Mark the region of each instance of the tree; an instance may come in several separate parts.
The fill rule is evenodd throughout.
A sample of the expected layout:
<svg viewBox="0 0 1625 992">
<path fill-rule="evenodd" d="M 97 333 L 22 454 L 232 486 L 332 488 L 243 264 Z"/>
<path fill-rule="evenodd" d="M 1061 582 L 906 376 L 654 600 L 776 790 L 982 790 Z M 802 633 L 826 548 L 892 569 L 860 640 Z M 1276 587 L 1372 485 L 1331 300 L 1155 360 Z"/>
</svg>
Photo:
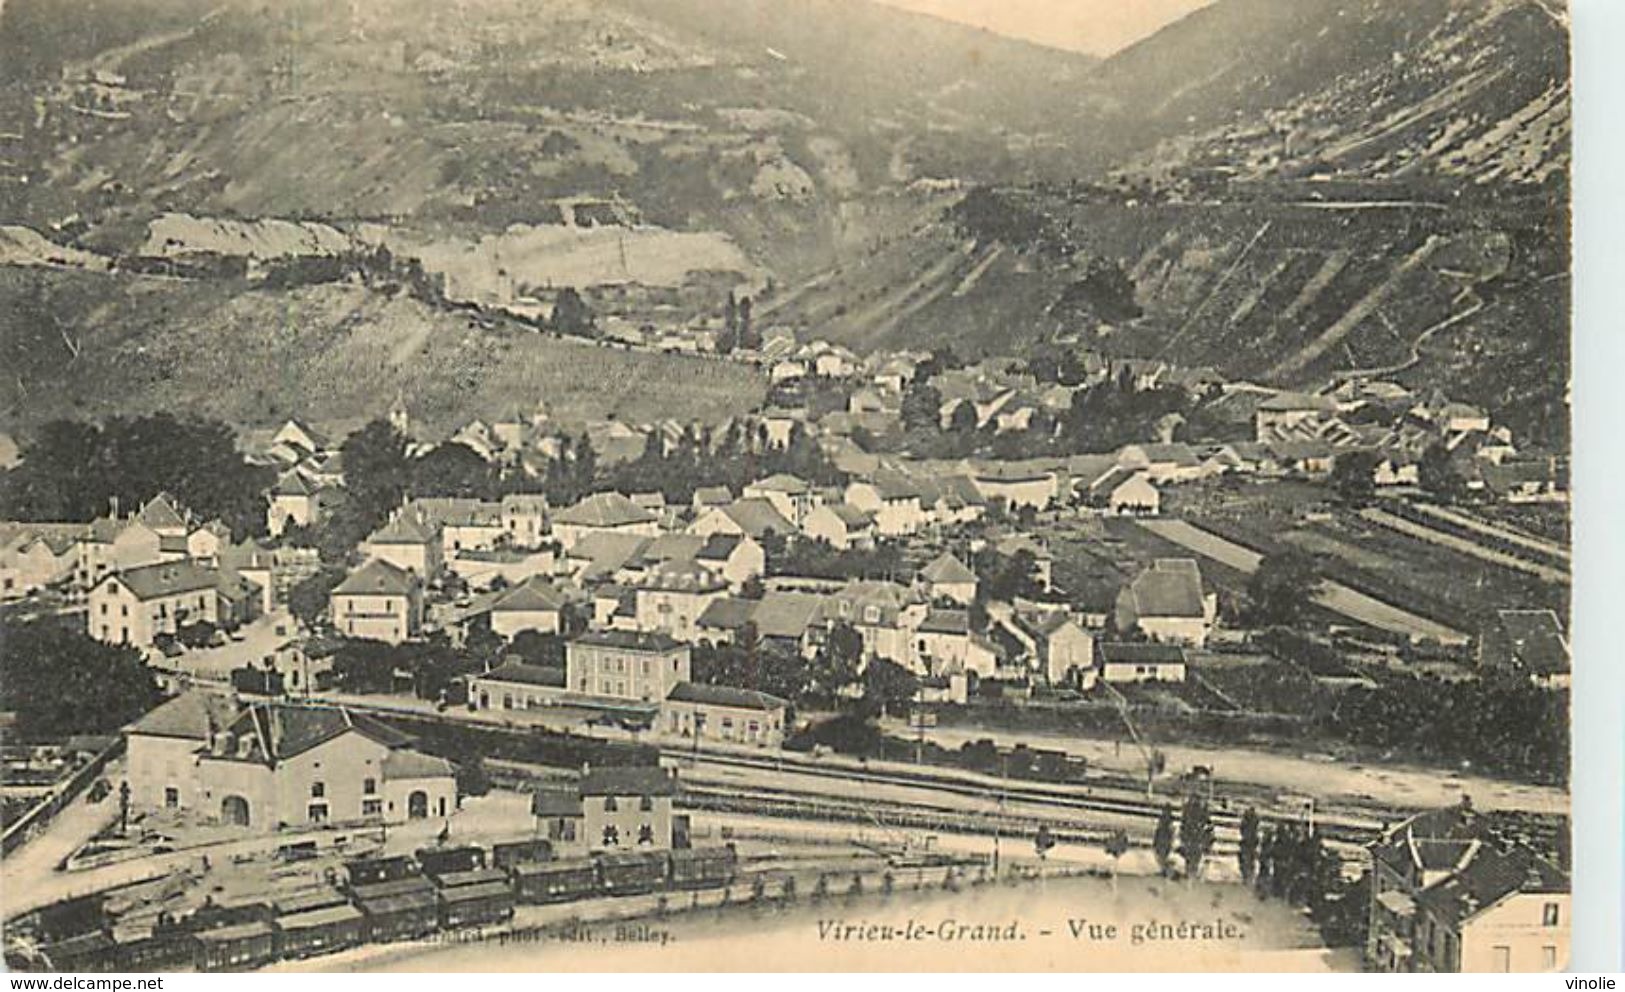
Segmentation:
<svg viewBox="0 0 1625 992">
<path fill-rule="evenodd" d="M 1238 864 L 1243 884 L 1251 885 L 1257 876 L 1259 855 L 1260 832 L 1260 820 L 1255 809 L 1249 806 L 1243 813 L 1239 826 Z"/>
<path fill-rule="evenodd" d="M 978 414 L 974 403 L 967 400 L 959 402 L 953 409 L 949 421 L 949 432 L 962 437 L 974 434 L 978 426 Z"/>
<path fill-rule="evenodd" d="M 448 442 L 438 445 L 410 463 L 408 489 L 410 495 L 420 497 L 446 497 L 489 498 L 496 492 L 496 474 L 492 466 L 473 449 L 461 443 Z"/>
<path fill-rule="evenodd" d="M 814 687 L 827 697 L 834 698 L 847 686 L 856 681 L 863 656 L 863 643 L 861 634 L 849 623 L 843 621 L 835 624 L 830 630 L 824 642 L 813 659 L 810 674 Z"/>
<path fill-rule="evenodd" d="M 1214 830 L 1206 801 L 1200 795 L 1192 794 L 1186 799 L 1180 820 L 1180 853 L 1184 860 L 1187 879 L 1199 879 L 1204 861 L 1213 844 Z"/>
<path fill-rule="evenodd" d="M 577 336 L 590 336 L 594 326 L 594 317 L 590 309 L 577 290 L 572 287 L 565 287 L 558 291 L 549 322 L 551 329 L 561 334 Z"/>
<path fill-rule="evenodd" d="M 864 698 L 880 712 L 894 716 L 906 711 L 918 690 L 918 678 L 904 666 L 890 660 L 877 657 L 869 661 L 863 672 Z"/>
<path fill-rule="evenodd" d="M 331 591 L 346 577 L 346 570 L 334 565 L 323 565 L 319 570 L 296 583 L 288 590 L 287 606 L 293 617 L 307 630 L 314 630 L 328 611 Z"/>
<path fill-rule="evenodd" d="M 1035 851 L 1040 860 L 1046 859 L 1048 852 L 1056 846 L 1056 840 L 1048 824 L 1041 824 L 1036 832 L 1034 841 Z"/>
<path fill-rule="evenodd" d="M 902 398 L 900 406 L 900 414 L 905 427 L 912 429 L 935 431 L 939 429 L 942 400 L 940 391 L 926 382 L 916 381 L 908 386 Z"/>
<path fill-rule="evenodd" d="M 68 625 L 62 618 L 53 617 L 29 621 L 0 620 L 0 709 L 16 713 L 15 738 L 24 741 L 59 741 L 70 735 L 115 733 L 119 728 L 145 714 L 164 698 L 158 683 L 136 648 L 107 645 Z"/>
<path fill-rule="evenodd" d="M 1247 592 L 1252 620 L 1255 624 L 1290 626 L 1298 622 L 1307 611 L 1322 582 L 1313 556 L 1294 548 L 1290 548 L 1264 557 L 1248 583 Z"/>
<path fill-rule="evenodd" d="M 374 420 L 347 437 L 341 446 L 348 498 L 347 503 L 354 513 L 354 525 L 369 531 L 382 523 L 389 513 L 400 505 L 412 474 L 407 440 L 388 420 Z"/>
<path fill-rule="evenodd" d="M 1370 503 L 1375 495 L 1376 486 L 1374 473 L 1382 460 L 1375 453 L 1367 451 L 1355 451 L 1336 456 L 1330 479 L 1330 485 L 1341 501 L 1355 507 L 1362 507 Z"/>
<path fill-rule="evenodd" d="M 1119 828 L 1111 833 L 1104 843 L 1104 850 L 1111 859 L 1112 863 L 1111 876 L 1113 888 L 1115 893 L 1120 859 L 1130 849 L 1130 840 L 1126 830 Z"/>
<path fill-rule="evenodd" d="M 486 795 L 492 787 L 492 781 L 484 765 L 483 758 L 477 754 L 473 754 L 457 764 L 454 775 L 458 798 L 468 796 L 476 797 Z"/>
<path fill-rule="evenodd" d="M 1450 450 L 1441 442 L 1436 442 L 1425 450 L 1418 463 L 1418 483 L 1425 492 L 1447 502 L 1459 499 L 1466 494 L 1466 482 L 1454 463 Z"/>
<path fill-rule="evenodd" d="M 1169 872 L 1174 842 L 1175 828 L 1173 809 L 1165 803 L 1160 812 L 1153 836 L 1153 850 L 1161 873 L 1166 876 Z"/>
</svg>

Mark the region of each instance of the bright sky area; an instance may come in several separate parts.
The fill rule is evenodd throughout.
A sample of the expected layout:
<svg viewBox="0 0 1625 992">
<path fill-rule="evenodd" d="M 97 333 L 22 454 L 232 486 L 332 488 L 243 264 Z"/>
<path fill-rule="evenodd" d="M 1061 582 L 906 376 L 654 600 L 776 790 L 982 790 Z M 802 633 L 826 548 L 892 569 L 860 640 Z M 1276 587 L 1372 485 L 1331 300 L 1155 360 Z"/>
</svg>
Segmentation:
<svg viewBox="0 0 1625 992">
<path fill-rule="evenodd" d="M 879 0 L 887 4 L 991 30 L 998 33 L 1055 47 L 1104 56 L 1124 48 L 1196 9 L 1208 5 L 1212 0 Z"/>
</svg>

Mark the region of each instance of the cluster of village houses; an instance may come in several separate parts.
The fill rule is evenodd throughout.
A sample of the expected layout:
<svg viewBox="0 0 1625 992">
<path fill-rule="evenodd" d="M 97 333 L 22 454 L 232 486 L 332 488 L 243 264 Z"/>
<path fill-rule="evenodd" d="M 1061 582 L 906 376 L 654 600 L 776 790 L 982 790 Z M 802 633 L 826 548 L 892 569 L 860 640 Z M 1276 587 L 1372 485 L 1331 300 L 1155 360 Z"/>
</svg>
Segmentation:
<svg viewBox="0 0 1625 992">
<path fill-rule="evenodd" d="M 339 636 L 401 645 L 442 629 L 459 638 L 478 622 L 506 640 L 527 632 L 567 636 L 562 669 L 501 656 L 466 681 L 469 707 L 503 716 L 568 704 L 636 718 L 664 737 L 773 748 L 785 740 L 789 702 L 751 688 L 695 682 L 692 650 L 748 638 L 810 660 L 840 624 L 859 634 L 865 659 L 886 658 L 919 676 L 921 703 L 964 702 L 975 684 L 1018 695 L 1037 687 L 1185 680 L 1188 651 L 1204 648 L 1214 628 L 1217 600 L 1193 558 L 1158 559 L 1105 595 L 1081 598 L 1054 588 L 1050 549 L 1016 523 L 1024 512 L 1073 507 L 1103 515 L 1157 515 L 1165 489 L 1227 473 L 1320 478 L 1346 450 L 1378 452 L 1377 485 L 1414 485 L 1421 451 L 1444 442 L 1473 484 L 1509 500 L 1565 499 L 1560 471 L 1522 455 L 1481 410 L 1368 382 L 1314 395 L 1224 387 L 1201 375 L 1144 362 L 1128 365 L 1140 386 L 1175 384 L 1208 392 L 1252 421 L 1252 441 L 1203 444 L 1164 439 L 1066 459 L 932 461 L 868 453 L 852 439 L 859 427 L 876 436 L 901 429 L 900 403 L 923 356 L 893 354 L 865 361 L 841 348 L 769 334 L 761 353 L 776 384 L 817 377 L 851 382 L 849 407 L 810 422 L 803 411 L 769 408 L 748 425 L 769 444 L 784 445 L 799 423 L 851 481 L 824 487 L 785 473 L 763 476 L 737 490 L 704 485 L 680 506 L 653 492 L 597 491 L 566 507 L 524 493 L 495 499 L 409 499 L 357 548 L 356 565 L 331 592 L 327 621 Z M 129 729 L 129 780 L 136 809 L 185 811 L 252 828 L 445 817 L 458 801 L 453 768 L 384 725 L 346 707 L 292 698 L 252 702 L 191 690 L 166 703 Z M 320 568 L 316 553 L 273 540 L 233 542 L 229 530 L 163 495 L 87 524 L 0 524 L 0 573 L 8 601 L 60 587 L 83 609 L 86 633 L 108 643 L 156 649 L 194 623 L 229 630 L 284 607 L 290 588 Z M 1566 877 L 1522 848 L 1491 847 L 1466 813 L 1411 820 L 1377 846 L 1371 958 L 1395 969 L 1461 967 L 1487 954 L 1492 965 L 1543 966 L 1568 955 L 1553 922 L 1567 913 Z M 659 769 L 601 770 L 562 790 L 537 795 L 533 812 L 561 851 L 672 844 L 674 782 Z M 320 526 L 345 492 L 338 446 L 296 419 L 257 441 L 253 456 L 282 469 L 265 498 L 269 534 Z M 935 376 L 945 426 L 968 404 L 980 429 L 1023 431 L 1038 407 L 1062 411 L 1072 395 L 992 362 Z M 767 574 L 768 545 L 811 540 L 844 550 L 919 539 L 943 549 L 904 579 L 841 581 Z M 541 409 L 531 417 L 469 422 L 449 437 L 495 464 L 540 472 L 558 454 L 559 434 Z M 969 558 L 985 548 L 1031 561 L 1038 586 L 1008 602 L 987 602 Z M 601 463 L 636 457 L 649 441 L 677 444 L 687 425 L 588 424 Z M 1541 611 L 1507 611 L 1495 642 L 1510 652 L 1550 652 L 1566 672 L 1566 646 Z M 293 637 L 270 659 L 292 697 L 320 688 L 321 664 Z M 1393 419 L 1350 416 L 1372 405 L 1397 412 Z M 397 407 L 394 425 L 412 434 L 410 419 Z M 1103 365 L 1091 375 L 1119 377 L 1123 368 Z M 972 623 L 972 603 L 982 603 L 986 624 Z"/>
</svg>

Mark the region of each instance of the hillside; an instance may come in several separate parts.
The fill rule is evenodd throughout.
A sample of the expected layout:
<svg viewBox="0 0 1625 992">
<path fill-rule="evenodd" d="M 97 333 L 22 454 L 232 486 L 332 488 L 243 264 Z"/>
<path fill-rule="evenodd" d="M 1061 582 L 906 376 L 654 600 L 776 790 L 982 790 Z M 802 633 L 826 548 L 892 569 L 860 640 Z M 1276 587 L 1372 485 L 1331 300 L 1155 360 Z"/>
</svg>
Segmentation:
<svg viewBox="0 0 1625 992">
<path fill-rule="evenodd" d="M 1014 351 L 1058 336 L 1105 352 L 1215 368 L 1232 377 L 1307 388 L 1351 372 L 1390 376 L 1488 405 L 1528 437 L 1561 443 L 1567 433 L 1568 275 L 1566 33 L 1547 8 L 1530 0 L 1314 1 L 1300 5 L 1223 0 L 1102 64 L 1098 78 L 1124 101 L 1145 101 L 1150 129 L 1176 128 L 1175 119 L 1223 118 L 1229 123 L 1149 146 L 1092 183 L 1007 185 L 984 190 L 888 242 L 849 258 L 772 312 L 775 319 L 806 325 L 860 348 L 953 345 L 962 352 Z M 1250 23 L 1267 42 L 1240 59 L 1219 43 Z M 1123 280 L 1125 303 L 1100 294 L 1101 272 Z"/>
<path fill-rule="evenodd" d="M 613 417 L 634 423 L 669 418 L 717 421 L 759 405 L 766 386 L 749 368 L 734 363 L 619 350 L 539 335 L 519 327 L 478 327 L 466 317 L 436 310 L 404 296 L 394 298 L 360 286 L 331 284 L 277 292 L 249 289 L 226 293 L 221 283 L 44 270 L 0 269 L 0 295 L 13 302 L 0 310 L 0 362 L 9 372 L 0 384 L 0 426 L 9 431 L 55 417 L 89 418 L 163 410 L 203 414 L 242 426 L 267 425 L 296 414 L 319 422 L 355 424 L 385 414 L 398 396 L 429 431 L 450 430 L 476 416 L 493 417 L 531 410 L 543 398 L 556 418 L 568 422 Z"/>
</svg>

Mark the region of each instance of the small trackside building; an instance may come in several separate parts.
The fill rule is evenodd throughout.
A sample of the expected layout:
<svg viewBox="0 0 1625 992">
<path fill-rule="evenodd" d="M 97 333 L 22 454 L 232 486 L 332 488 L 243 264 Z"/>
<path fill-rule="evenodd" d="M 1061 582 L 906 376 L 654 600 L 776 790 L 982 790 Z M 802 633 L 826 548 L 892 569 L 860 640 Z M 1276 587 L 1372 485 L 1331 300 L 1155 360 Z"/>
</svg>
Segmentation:
<svg viewBox="0 0 1625 992">
<path fill-rule="evenodd" d="M 784 699 L 759 691 L 728 686 L 683 682 L 674 687 L 661 708 L 660 729 L 675 737 L 775 748 L 783 745 L 788 704 Z"/>
<path fill-rule="evenodd" d="M 1184 682 L 1187 674 L 1187 661 L 1184 649 L 1176 644 L 1109 643 L 1100 644 L 1098 654 L 1101 680 L 1111 683 L 1126 683 L 1156 681 L 1165 682 Z"/>
</svg>

